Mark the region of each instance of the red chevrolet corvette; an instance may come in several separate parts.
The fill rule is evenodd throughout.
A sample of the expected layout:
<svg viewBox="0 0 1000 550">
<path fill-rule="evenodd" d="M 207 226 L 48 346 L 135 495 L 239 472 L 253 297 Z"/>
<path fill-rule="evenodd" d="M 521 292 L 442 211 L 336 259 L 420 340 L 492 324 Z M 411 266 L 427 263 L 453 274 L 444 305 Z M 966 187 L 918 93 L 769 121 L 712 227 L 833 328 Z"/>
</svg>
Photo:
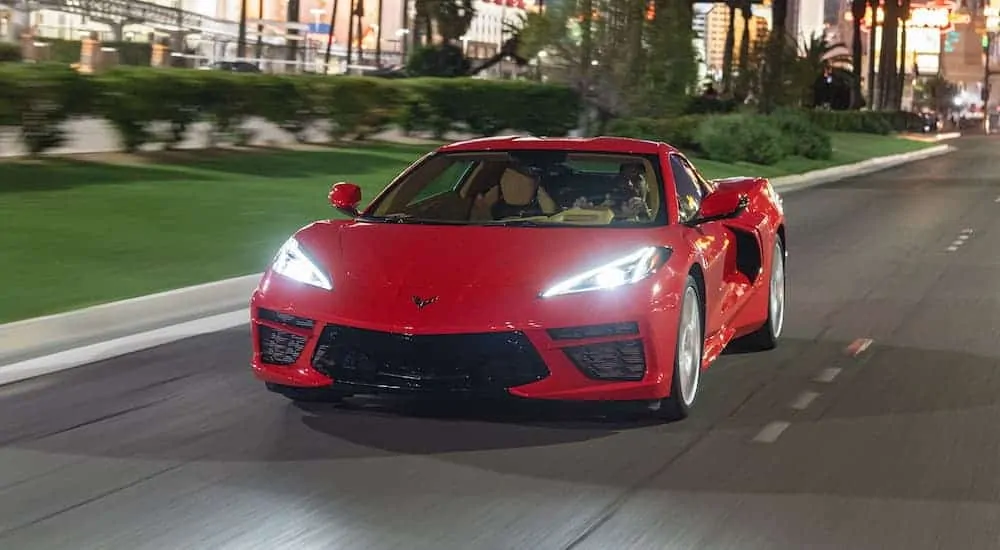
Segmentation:
<svg viewBox="0 0 1000 550">
<path fill-rule="evenodd" d="M 269 389 L 296 400 L 334 400 L 353 394 L 408 392 L 512 395 L 531 399 L 641 402 L 660 415 L 684 418 L 695 403 L 701 374 L 735 338 L 758 351 L 774 348 L 783 327 L 785 297 L 785 230 L 781 200 L 765 178 L 704 179 L 684 155 L 667 144 L 615 137 L 577 138 L 500 137 L 465 141 L 443 146 L 410 166 L 362 209 L 360 188 L 350 183 L 336 183 L 330 193 L 331 204 L 351 218 L 319 221 L 300 230 L 281 247 L 252 297 L 253 370 Z"/>
</svg>

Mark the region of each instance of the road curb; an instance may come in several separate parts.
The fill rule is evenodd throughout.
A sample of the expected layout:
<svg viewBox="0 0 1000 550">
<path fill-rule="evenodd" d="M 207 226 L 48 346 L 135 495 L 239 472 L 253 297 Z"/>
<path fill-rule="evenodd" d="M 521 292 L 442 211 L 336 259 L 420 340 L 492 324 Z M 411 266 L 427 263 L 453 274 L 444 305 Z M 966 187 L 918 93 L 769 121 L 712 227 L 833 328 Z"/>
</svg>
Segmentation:
<svg viewBox="0 0 1000 550">
<path fill-rule="evenodd" d="M 848 165 L 843 165 L 794 175 L 777 177 L 770 180 L 775 189 L 781 193 L 788 193 L 877 172 L 920 160 L 924 160 L 953 152 L 957 149 L 950 145 L 939 145 L 915 151 L 871 159 Z"/>
<path fill-rule="evenodd" d="M 173 325 L 218 314 L 247 309 L 251 294 L 262 274 L 252 274 L 90 307 L 73 311 L 0 325 L 0 373 L 12 363 Z"/>
<path fill-rule="evenodd" d="M 19 381 L 150 348 L 194 336 L 229 329 L 248 324 L 248 307 L 250 295 L 263 275 L 257 273 L 95 306 L 69 312 L 0 325 L 0 385 Z M 770 179 L 779 192 L 786 193 L 876 172 L 911 162 L 945 154 L 955 150 L 951 145 L 940 145 L 918 151 L 873 159 L 854 164 Z"/>
</svg>

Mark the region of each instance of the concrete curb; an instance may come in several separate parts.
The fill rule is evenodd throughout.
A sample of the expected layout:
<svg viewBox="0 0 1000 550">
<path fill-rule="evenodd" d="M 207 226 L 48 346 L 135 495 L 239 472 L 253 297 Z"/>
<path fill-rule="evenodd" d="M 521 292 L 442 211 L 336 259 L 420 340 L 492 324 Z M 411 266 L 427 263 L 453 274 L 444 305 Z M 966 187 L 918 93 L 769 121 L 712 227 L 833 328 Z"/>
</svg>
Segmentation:
<svg viewBox="0 0 1000 550">
<path fill-rule="evenodd" d="M 837 166 L 805 173 L 774 178 L 770 180 L 777 191 L 785 193 L 801 190 L 850 178 L 869 174 L 895 167 L 912 162 L 923 160 L 950 153 L 956 150 L 952 145 L 939 145 L 915 151 L 870 159 L 853 164 Z"/>
<path fill-rule="evenodd" d="M 253 274 L 91 307 L 65 313 L 0 325 L 0 384 L 6 384 L 146 349 L 190 337 L 238 327 L 248 323 L 248 301 L 262 274 Z M 778 192 L 786 193 L 875 172 L 903 164 L 944 154 L 954 150 L 952 146 L 942 145 L 914 152 L 872 159 L 851 165 L 834 167 L 798 175 L 775 178 L 771 180 Z"/>
<path fill-rule="evenodd" d="M 253 274 L 95 306 L 69 312 L 0 325 L 0 371 L 11 363 L 181 323 L 247 308 L 250 296 L 262 274 Z"/>
</svg>

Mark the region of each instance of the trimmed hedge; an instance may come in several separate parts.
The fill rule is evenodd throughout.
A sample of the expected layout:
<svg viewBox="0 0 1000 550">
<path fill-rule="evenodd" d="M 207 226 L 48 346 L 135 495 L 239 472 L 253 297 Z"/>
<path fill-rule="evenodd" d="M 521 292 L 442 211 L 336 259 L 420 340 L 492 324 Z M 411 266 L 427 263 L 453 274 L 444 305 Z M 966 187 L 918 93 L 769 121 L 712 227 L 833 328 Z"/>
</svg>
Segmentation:
<svg viewBox="0 0 1000 550">
<path fill-rule="evenodd" d="M 688 152 L 716 160 L 727 162 L 742 161 L 766 165 L 773 164 L 790 156 L 800 156 L 812 159 L 828 159 L 833 155 L 832 142 L 829 134 L 811 120 L 805 112 L 789 110 L 779 112 L 769 116 L 742 113 L 718 115 L 687 115 L 669 119 L 636 118 L 614 120 L 608 129 L 611 134 L 665 142 Z"/>
<path fill-rule="evenodd" d="M 303 133 L 312 122 L 329 121 L 333 138 L 362 138 L 397 124 L 408 130 L 434 131 L 438 137 L 455 128 L 487 136 L 506 129 L 541 135 L 566 135 L 577 123 L 582 106 L 581 98 L 569 87 L 520 81 L 496 81 L 460 78 L 395 80 L 364 77 L 308 75 L 285 76 L 159 68 L 119 67 L 100 75 L 87 76 L 59 64 L 0 65 L 0 125 L 19 127 L 32 152 L 38 153 L 61 144 L 63 123 L 73 116 L 103 117 L 116 128 L 127 151 L 158 142 L 170 146 L 182 141 L 189 125 L 201 119 L 213 123 L 216 140 L 228 137 L 242 142 L 239 126 L 246 117 L 260 117 L 304 139 Z M 168 132 L 154 133 L 154 122 L 169 123 Z"/>
</svg>

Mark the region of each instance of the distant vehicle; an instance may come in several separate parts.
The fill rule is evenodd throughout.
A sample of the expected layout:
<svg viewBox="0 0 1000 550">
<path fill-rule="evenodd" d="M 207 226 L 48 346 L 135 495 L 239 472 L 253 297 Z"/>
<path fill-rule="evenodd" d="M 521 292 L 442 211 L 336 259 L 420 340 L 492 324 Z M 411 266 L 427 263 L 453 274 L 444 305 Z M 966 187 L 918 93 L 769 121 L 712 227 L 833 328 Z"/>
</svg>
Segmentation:
<svg viewBox="0 0 1000 550">
<path fill-rule="evenodd" d="M 254 73 L 260 73 L 262 72 L 259 67 L 254 64 L 247 62 L 233 62 L 224 61 L 212 63 L 199 68 L 202 70 L 215 70 L 235 72 Z"/>
<path fill-rule="evenodd" d="M 701 374 L 738 337 L 749 349 L 766 350 L 777 346 L 785 316 L 785 225 L 781 199 L 766 179 L 745 177 L 706 181 L 681 152 L 664 143 L 612 137 L 578 138 L 497 137 L 446 144 L 413 164 L 363 208 L 361 188 L 351 183 L 335 183 L 329 197 L 333 206 L 351 218 L 318 221 L 301 229 L 280 248 L 251 298 L 253 371 L 270 390 L 295 400 L 338 400 L 353 394 L 401 392 L 515 396 L 528 399 L 638 402 L 657 416 L 685 418 L 696 402 Z"/>
</svg>

